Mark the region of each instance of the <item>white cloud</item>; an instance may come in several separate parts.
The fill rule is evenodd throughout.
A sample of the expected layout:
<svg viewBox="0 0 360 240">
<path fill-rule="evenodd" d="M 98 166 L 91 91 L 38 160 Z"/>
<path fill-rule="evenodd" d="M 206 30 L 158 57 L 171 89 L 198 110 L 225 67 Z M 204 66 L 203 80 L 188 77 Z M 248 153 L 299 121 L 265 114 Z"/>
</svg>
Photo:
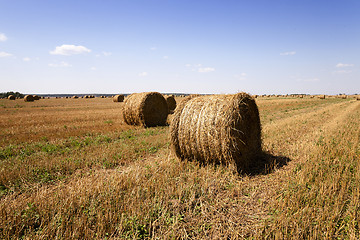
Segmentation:
<svg viewBox="0 0 360 240">
<path fill-rule="evenodd" d="M 139 73 L 138 76 L 143 77 L 147 76 L 149 74 L 146 72 L 141 72 L 143 73 Z"/>
<path fill-rule="evenodd" d="M 167 56 L 163 56 L 163 59 L 169 59 L 169 57 Z"/>
<path fill-rule="evenodd" d="M 203 73 L 211 72 L 215 71 L 215 68 L 207 67 L 203 68 L 198 68 L 198 72 Z"/>
<path fill-rule="evenodd" d="M 12 54 L 5 52 L 0 52 L 0 57 L 9 57 L 14 56 Z"/>
<path fill-rule="evenodd" d="M 3 42 L 7 40 L 7 38 L 5 34 L 1 33 L 0 34 L 0 42 Z"/>
<path fill-rule="evenodd" d="M 110 52 L 106 52 L 104 51 L 102 52 L 104 56 L 111 56 L 113 54 Z"/>
<path fill-rule="evenodd" d="M 73 66 L 66 62 L 62 62 L 58 64 L 51 63 L 47 65 L 50 67 L 71 67 Z"/>
<path fill-rule="evenodd" d="M 92 67 L 91 66 L 90 70 L 94 71 L 98 69 L 96 67 Z"/>
<path fill-rule="evenodd" d="M 292 52 L 284 52 L 279 54 L 283 56 L 289 56 L 294 55 L 297 53 L 294 51 L 290 51 Z"/>
<path fill-rule="evenodd" d="M 241 74 L 237 74 L 233 76 L 239 80 L 245 80 L 247 75 L 246 73 L 239 73 Z"/>
<path fill-rule="evenodd" d="M 191 67 L 193 65 L 189 64 L 185 64 L 186 67 Z"/>
<path fill-rule="evenodd" d="M 155 47 L 152 47 L 149 49 L 153 51 L 156 50 L 158 49 Z"/>
<path fill-rule="evenodd" d="M 32 60 L 28 57 L 25 57 L 24 56 L 23 61 L 29 61 Z"/>
<path fill-rule="evenodd" d="M 349 64 L 339 63 L 335 66 L 338 68 L 347 67 L 352 67 L 355 65 L 353 64 Z"/>
<path fill-rule="evenodd" d="M 81 54 L 91 52 L 91 50 L 83 46 L 67 45 L 63 45 L 61 46 L 57 46 L 54 51 L 50 51 L 50 54 L 57 55 L 64 55 L 68 56 L 70 55 Z"/>
<path fill-rule="evenodd" d="M 350 70 L 337 70 L 339 71 L 335 71 L 332 73 L 337 74 L 345 74 L 353 72 Z"/>
</svg>

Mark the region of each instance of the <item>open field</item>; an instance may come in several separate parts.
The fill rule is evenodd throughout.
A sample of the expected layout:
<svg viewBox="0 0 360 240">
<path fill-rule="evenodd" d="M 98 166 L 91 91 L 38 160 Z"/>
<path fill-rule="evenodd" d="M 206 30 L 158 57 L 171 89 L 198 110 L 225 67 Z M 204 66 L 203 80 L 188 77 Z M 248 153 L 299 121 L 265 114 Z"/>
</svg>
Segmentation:
<svg viewBox="0 0 360 240">
<path fill-rule="evenodd" d="M 262 126 L 263 149 L 267 154 L 266 162 L 253 172 L 238 174 L 233 166 L 200 166 L 195 162 L 180 162 L 171 151 L 168 127 L 143 128 L 126 125 L 122 118 L 122 103 L 115 103 L 109 98 L 88 99 L 43 99 L 33 102 L 25 102 L 19 99 L 12 101 L 0 99 L 0 239 L 107 239 L 229 239 L 360 239 L 360 102 L 353 99 L 328 98 L 323 100 L 315 98 L 257 98 Z"/>
</svg>

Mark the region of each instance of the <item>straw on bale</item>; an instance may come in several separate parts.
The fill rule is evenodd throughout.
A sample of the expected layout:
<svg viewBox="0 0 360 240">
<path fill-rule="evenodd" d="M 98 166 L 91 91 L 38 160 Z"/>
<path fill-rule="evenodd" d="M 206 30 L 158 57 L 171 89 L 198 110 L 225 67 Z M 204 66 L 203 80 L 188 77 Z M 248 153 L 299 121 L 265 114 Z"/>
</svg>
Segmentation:
<svg viewBox="0 0 360 240">
<path fill-rule="evenodd" d="M 196 160 L 202 163 L 226 164 L 233 163 L 237 166 L 238 171 L 247 169 L 254 160 L 257 155 L 261 153 L 261 127 L 258 109 L 254 99 L 249 95 L 245 93 L 239 93 L 232 95 L 218 95 L 191 97 L 186 98 L 178 104 L 171 122 L 170 129 L 171 141 L 176 154 L 180 159 Z"/>
<path fill-rule="evenodd" d="M 8 98 L 10 100 L 15 100 L 17 98 L 13 95 L 9 95 Z"/>
<path fill-rule="evenodd" d="M 79 97 L 75 95 L 71 97 L 74 99 L 77 99 Z"/>
<path fill-rule="evenodd" d="M 120 94 L 119 95 L 115 95 L 113 98 L 113 102 L 123 102 L 124 100 L 124 95 Z"/>
<path fill-rule="evenodd" d="M 325 95 L 319 95 L 318 98 L 321 99 L 325 99 L 326 98 Z"/>
<path fill-rule="evenodd" d="M 176 107 L 176 101 L 174 97 L 174 95 L 169 95 L 171 96 L 167 96 L 165 97 L 168 107 L 169 113 L 173 113 Z"/>
<path fill-rule="evenodd" d="M 24 101 L 27 102 L 33 102 L 34 100 L 34 99 L 33 95 L 27 95 L 24 97 Z"/>
<path fill-rule="evenodd" d="M 168 113 L 168 106 L 166 101 L 162 94 L 155 92 L 144 92 L 142 93 L 134 93 L 130 95 L 125 99 L 123 109 L 123 117 L 126 123 L 130 125 L 141 125 L 147 127 L 167 125 L 166 124 Z"/>
</svg>

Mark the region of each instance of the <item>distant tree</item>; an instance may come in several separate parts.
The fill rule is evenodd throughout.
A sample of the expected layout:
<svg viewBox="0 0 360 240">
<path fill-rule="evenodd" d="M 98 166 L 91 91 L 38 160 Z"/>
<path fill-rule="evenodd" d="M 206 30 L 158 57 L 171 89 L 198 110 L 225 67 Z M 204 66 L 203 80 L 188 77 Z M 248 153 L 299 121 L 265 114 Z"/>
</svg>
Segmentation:
<svg viewBox="0 0 360 240">
<path fill-rule="evenodd" d="M 17 92 L 9 91 L 11 92 L 8 92 L 0 93 L 0 98 L 7 98 L 9 95 L 13 95 L 17 98 L 23 98 L 24 96 L 24 94 Z"/>
</svg>

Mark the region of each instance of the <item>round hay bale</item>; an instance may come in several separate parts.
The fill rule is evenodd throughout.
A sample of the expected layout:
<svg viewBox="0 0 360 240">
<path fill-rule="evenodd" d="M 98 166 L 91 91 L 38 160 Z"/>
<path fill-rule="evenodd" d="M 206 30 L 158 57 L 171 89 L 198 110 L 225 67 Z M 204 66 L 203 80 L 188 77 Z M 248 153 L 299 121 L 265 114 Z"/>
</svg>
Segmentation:
<svg viewBox="0 0 360 240">
<path fill-rule="evenodd" d="M 13 95 L 9 95 L 8 98 L 10 100 L 15 100 L 17 98 Z"/>
<path fill-rule="evenodd" d="M 33 102 L 34 100 L 34 99 L 33 95 L 27 95 L 24 97 L 24 101 L 27 102 Z"/>
<path fill-rule="evenodd" d="M 33 95 L 33 99 L 36 100 L 40 100 L 40 97 L 37 95 Z"/>
<path fill-rule="evenodd" d="M 319 95 L 318 98 L 321 99 L 325 99 L 326 98 L 325 95 Z"/>
<path fill-rule="evenodd" d="M 360 100 L 360 96 L 358 96 L 357 95 L 356 100 Z"/>
<path fill-rule="evenodd" d="M 174 111 L 176 107 L 176 101 L 174 97 L 174 95 L 169 95 L 171 96 L 167 96 L 165 97 L 168 107 L 169 113 L 171 113 L 171 115 Z"/>
<path fill-rule="evenodd" d="M 178 104 L 171 122 L 170 127 L 171 142 L 177 156 L 181 159 L 197 160 L 203 163 L 225 164 L 234 163 L 237 167 L 238 171 L 248 168 L 251 163 L 255 161 L 255 157 L 261 154 L 261 127 L 258 109 L 254 99 L 249 95 L 245 93 L 240 93 L 232 95 L 218 95 L 191 97 L 186 98 Z"/>
<path fill-rule="evenodd" d="M 123 113 L 123 117 L 126 123 L 130 125 L 141 125 L 146 127 L 159 126 L 165 125 L 167 120 L 168 112 L 168 106 L 166 101 L 162 94 L 155 92 L 144 92 L 142 93 L 135 93 L 130 95 L 126 98 L 124 102 Z"/>
<path fill-rule="evenodd" d="M 113 98 L 113 102 L 123 102 L 124 100 L 124 95 L 120 94 L 119 95 L 115 95 Z"/>
<path fill-rule="evenodd" d="M 71 97 L 74 99 L 77 99 L 79 97 L 75 95 Z"/>
</svg>

